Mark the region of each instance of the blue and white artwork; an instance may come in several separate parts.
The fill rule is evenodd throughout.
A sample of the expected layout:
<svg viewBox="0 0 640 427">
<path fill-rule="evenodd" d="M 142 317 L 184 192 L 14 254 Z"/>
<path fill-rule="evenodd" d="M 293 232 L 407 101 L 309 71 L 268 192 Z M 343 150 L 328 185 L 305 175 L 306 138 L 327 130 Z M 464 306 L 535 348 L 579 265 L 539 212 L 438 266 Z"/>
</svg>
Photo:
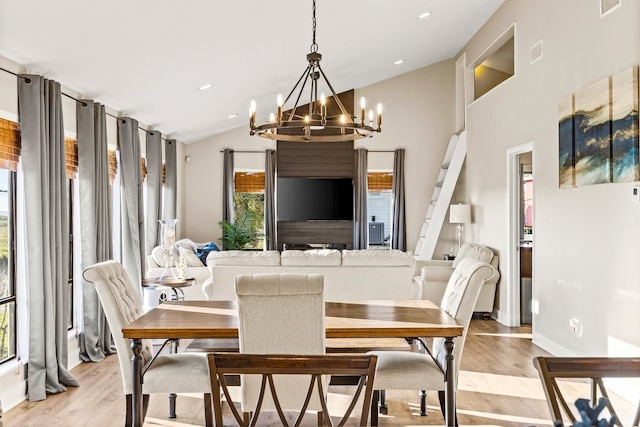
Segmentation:
<svg viewBox="0 0 640 427">
<path fill-rule="evenodd" d="M 575 95 L 575 165 L 576 185 L 579 186 L 611 182 L 611 135 L 610 120 L 611 108 L 609 94 L 610 78 L 606 77 L 578 91 Z"/>
<path fill-rule="evenodd" d="M 617 74 L 600 80 L 560 100 L 559 105 L 559 187 L 564 188 L 612 182 L 629 182 L 640 181 L 639 92 L 639 66 L 632 66 Z"/>
<path fill-rule="evenodd" d="M 639 149 L 638 94 L 638 67 L 634 66 L 626 69 L 612 77 L 612 119 L 611 123 L 612 145 L 612 174 L 613 182 L 631 182 L 640 180 Z"/>
<path fill-rule="evenodd" d="M 575 124 L 574 119 L 574 96 L 573 94 L 561 99 L 559 106 L 559 184 L 560 188 L 571 188 L 575 187 L 575 164 L 574 139 L 575 141 L 574 128 Z"/>
</svg>

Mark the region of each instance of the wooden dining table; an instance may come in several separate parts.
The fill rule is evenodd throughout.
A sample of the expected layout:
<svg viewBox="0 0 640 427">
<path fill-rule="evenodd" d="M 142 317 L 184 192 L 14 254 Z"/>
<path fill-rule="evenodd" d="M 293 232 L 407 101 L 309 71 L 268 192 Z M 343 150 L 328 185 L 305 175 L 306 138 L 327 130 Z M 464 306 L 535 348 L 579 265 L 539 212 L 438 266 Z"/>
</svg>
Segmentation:
<svg viewBox="0 0 640 427">
<path fill-rule="evenodd" d="M 463 335 L 463 326 L 435 304 L 426 300 L 371 300 L 371 301 L 325 302 L 325 326 L 327 338 L 386 338 L 409 337 L 443 337 L 445 341 L 446 356 L 445 361 L 445 421 L 447 426 L 455 426 L 455 385 L 453 348 L 454 338 Z M 131 339 L 133 352 L 132 363 L 133 367 L 132 420 L 134 427 L 142 427 L 142 339 L 151 339 L 238 338 L 238 318 L 236 301 L 168 301 L 157 306 L 122 329 L 123 337 Z"/>
</svg>

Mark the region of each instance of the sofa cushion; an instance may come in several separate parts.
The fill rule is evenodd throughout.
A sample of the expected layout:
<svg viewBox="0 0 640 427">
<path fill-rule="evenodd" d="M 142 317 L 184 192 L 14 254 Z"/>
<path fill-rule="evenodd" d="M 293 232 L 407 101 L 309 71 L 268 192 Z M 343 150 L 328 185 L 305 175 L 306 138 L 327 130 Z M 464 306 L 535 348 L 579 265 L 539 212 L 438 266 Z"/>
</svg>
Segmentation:
<svg viewBox="0 0 640 427">
<path fill-rule="evenodd" d="M 470 243 L 464 243 L 460 248 L 456 257 L 451 266 L 454 268 L 460 263 L 462 259 L 468 258 L 485 262 L 490 264 L 494 255 L 493 251 L 489 248 L 483 245 L 476 244 Z"/>
<path fill-rule="evenodd" d="M 178 253 L 180 257 L 184 257 L 188 267 L 203 267 L 204 265 L 200 260 L 196 254 L 191 247 L 178 246 Z"/>
<path fill-rule="evenodd" d="M 286 250 L 281 253 L 281 266 L 340 266 L 342 259 L 340 251 L 333 249 L 312 249 L 310 250 Z"/>
<path fill-rule="evenodd" d="M 389 250 L 365 249 L 361 249 L 359 250 L 344 250 L 342 253 L 342 265 L 349 266 L 414 266 L 415 260 L 412 254 L 395 249 Z"/>
<path fill-rule="evenodd" d="M 211 251 L 207 257 L 207 265 L 228 266 L 248 265 L 269 266 L 280 266 L 280 253 L 274 250 L 268 251 L 250 251 L 233 250 L 229 251 Z"/>
</svg>

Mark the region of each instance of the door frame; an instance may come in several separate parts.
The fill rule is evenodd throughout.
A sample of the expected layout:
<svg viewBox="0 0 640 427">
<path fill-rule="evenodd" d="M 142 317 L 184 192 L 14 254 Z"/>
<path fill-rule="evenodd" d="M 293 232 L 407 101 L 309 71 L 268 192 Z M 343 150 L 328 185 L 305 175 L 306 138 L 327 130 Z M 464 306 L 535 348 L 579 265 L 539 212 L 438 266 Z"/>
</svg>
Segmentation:
<svg viewBox="0 0 640 427">
<path fill-rule="evenodd" d="M 520 225 L 521 221 L 520 212 L 520 198 L 522 190 L 521 185 L 519 156 L 530 151 L 532 154 L 532 163 L 534 173 L 535 167 L 533 158 L 534 146 L 534 142 L 529 142 L 518 146 L 507 149 L 507 183 L 508 235 L 508 241 L 506 247 L 508 248 L 507 259 L 507 281 L 508 285 L 506 291 L 507 306 L 506 307 L 506 317 L 507 325 L 513 327 L 520 326 L 520 241 Z"/>
</svg>

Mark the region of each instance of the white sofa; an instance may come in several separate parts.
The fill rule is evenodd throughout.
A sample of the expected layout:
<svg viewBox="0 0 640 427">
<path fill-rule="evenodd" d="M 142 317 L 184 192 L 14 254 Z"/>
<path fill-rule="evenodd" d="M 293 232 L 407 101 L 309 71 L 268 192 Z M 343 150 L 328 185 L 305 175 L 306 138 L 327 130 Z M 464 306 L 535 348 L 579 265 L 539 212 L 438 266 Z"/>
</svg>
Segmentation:
<svg viewBox="0 0 640 427">
<path fill-rule="evenodd" d="M 434 260 L 418 261 L 417 270 L 421 273 L 414 278 L 414 283 L 420 290 L 420 294 L 419 298 L 426 299 L 439 303 L 442 299 L 448 282 L 453 272 L 462 259 L 469 258 L 489 263 L 497 273 L 484 283 L 473 312 L 481 312 L 487 315 L 493 312 L 497 283 L 500 276 L 498 268 L 499 264 L 499 257 L 489 248 L 483 245 L 470 243 L 464 243 L 461 247 L 455 259 L 451 261 L 443 260 Z"/>
<path fill-rule="evenodd" d="M 181 254 L 185 258 L 187 265 L 184 275 L 186 277 L 195 279 L 194 285 L 189 287 L 181 288 L 187 300 L 207 300 L 207 296 L 203 291 L 203 285 L 210 280 L 210 274 L 205 264 L 203 264 L 192 249 L 187 245 L 177 245 L 174 254 L 173 261 L 174 271 Z M 148 255 L 146 261 L 147 263 L 146 278 L 160 277 L 163 273 L 165 268 L 164 250 L 161 246 L 157 246 L 152 251 L 150 255 Z"/>
<path fill-rule="evenodd" d="M 211 252 L 207 258 L 207 266 L 210 272 L 210 281 L 205 284 L 204 291 L 211 300 L 235 300 L 234 280 L 238 274 L 283 273 L 323 274 L 324 278 L 324 297 L 328 301 L 379 300 L 390 300 L 417 299 L 418 291 L 413 282 L 415 267 L 415 260 L 412 254 L 396 250 L 346 250 L 315 249 L 306 251 L 294 250 L 286 250 L 281 253 L 277 251 L 233 251 Z"/>
</svg>

